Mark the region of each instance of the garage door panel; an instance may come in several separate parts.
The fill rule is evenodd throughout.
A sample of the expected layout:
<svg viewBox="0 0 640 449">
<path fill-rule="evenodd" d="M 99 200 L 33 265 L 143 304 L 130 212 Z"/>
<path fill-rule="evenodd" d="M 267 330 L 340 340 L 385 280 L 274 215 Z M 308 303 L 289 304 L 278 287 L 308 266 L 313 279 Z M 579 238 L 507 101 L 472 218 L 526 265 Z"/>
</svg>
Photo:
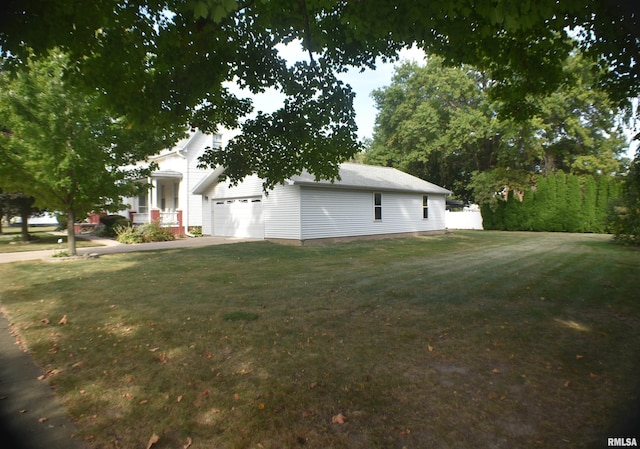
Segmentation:
<svg viewBox="0 0 640 449">
<path fill-rule="evenodd" d="M 263 204 L 260 198 L 246 198 L 244 199 L 218 199 L 214 200 L 214 210 L 213 214 L 214 230 L 214 236 L 237 237 L 264 238 Z"/>
</svg>

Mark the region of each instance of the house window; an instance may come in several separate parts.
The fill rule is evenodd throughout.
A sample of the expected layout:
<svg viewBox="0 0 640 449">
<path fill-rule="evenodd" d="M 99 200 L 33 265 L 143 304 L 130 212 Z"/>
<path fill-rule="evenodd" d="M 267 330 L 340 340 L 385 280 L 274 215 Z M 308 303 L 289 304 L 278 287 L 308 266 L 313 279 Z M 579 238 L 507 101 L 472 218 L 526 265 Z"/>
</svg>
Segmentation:
<svg viewBox="0 0 640 449">
<path fill-rule="evenodd" d="M 382 194 L 380 193 L 374 193 L 374 219 L 377 220 L 382 220 Z"/>
<path fill-rule="evenodd" d="M 148 199 L 146 192 L 145 194 L 139 195 L 138 198 L 138 213 L 147 213 L 148 211 L 148 207 L 147 203 Z"/>
<path fill-rule="evenodd" d="M 162 184 L 158 187 L 160 187 L 160 209 L 164 211 L 166 208 L 165 186 L 166 185 Z"/>
<path fill-rule="evenodd" d="M 428 209 L 428 195 L 423 195 L 422 205 L 423 213 L 423 219 L 427 219 L 429 218 Z"/>
</svg>

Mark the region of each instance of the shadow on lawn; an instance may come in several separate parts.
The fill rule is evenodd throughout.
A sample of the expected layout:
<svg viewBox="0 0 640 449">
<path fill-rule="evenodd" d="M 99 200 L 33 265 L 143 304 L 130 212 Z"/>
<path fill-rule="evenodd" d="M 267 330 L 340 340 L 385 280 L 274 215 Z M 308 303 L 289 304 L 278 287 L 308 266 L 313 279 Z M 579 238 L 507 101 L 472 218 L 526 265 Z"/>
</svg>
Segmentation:
<svg viewBox="0 0 640 449">
<path fill-rule="evenodd" d="M 125 447 L 144 446 L 154 432 L 161 436 L 154 448 L 179 447 L 191 436 L 195 447 L 204 440 L 250 444 L 256 431 L 270 433 L 271 447 L 326 447 L 417 446 L 443 444 L 536 447 L 547 429 L 578 433 L 575 416 L 561 423 L 559 406 L 578 413 L 597 396 L 616 390 L 615 362 L 620 356 L 621 329 L 632 329 L 639 319 L 636 308 L 630 318 L 618 316 L 598 298 L 586 303 L 579 298 L 539 297 L 561 274 L 553 270 L 554 255 L 548 256 L 550 275 L 541 286 L 526 279 L 526 269 L 512 267 L 514 259 L 495 251 L 491 261 L 510 282 L 506 299 L 490 284 L 471 292 L 468 287 L 484 281 L 487 271 L 479 257 L 471 258 L 460 269 L 437 276 L 447 257 L 436 261 L 398 252 L 418 245 L 405 242 L 312 249 L 246 244 L 224 248 L 176 250 L 105 257 L 94 261 L 56 265 L 21 265 L 14 268 L 26 277 L 2 295 L 31 348 L 82 426 L 82 436 Z M 599 286 L 599 281 L 577 275 L 576 281 L 586 284 L 577 292 L 586 294 Z M 576 352 L 583 345 L 599 356 L 577 363 Z M 224 321 L 225 315 L 240 311 L 258 319 Z M 418 399 L 403 387 L 414 385 L 433 394 Z M 348 420 L 345 426 L 331 424 L 331 416 L 345 410 Z M 585 416 L 605 429 L 609 427 L 604 416 L 587 412 Z M 439 282 L 462 291 L 445 291 L 432 298 Z M 638 360 L 629 360 L 624 373 L 637 372 Z M 561 386 L 568 376 L 575 376 L 575 390 Z M 460 252 L 451 266 L 457 266 L 468 256 Z M 382 279 L 380 274 L 393 265 L 395 271 Z M 370 280 L 358 285 L 353 273 Z M 379 263 L 366 258 L 378 251 Z M 462 272 L 467 284 L 455 284 Z M 464 298 L 448 304 L 449 295 Z M 589 369 L 603 371 L 590 379 Z M 279 364 L 287 370 L 273 375 Z M 598 329 L 586 334 L 581 326 Z M 417 278 L 430 275 L 428 284 Z M 275 272 L 281 260 L 289 262 Z M 607 295 L 616 295 L 614 283 Z M 628 344 L 638 337 L 630 332 Z M 57 324 L 66 314 L 67 324 Z M 441 421 L 453 424 L 444 430 Z"/>
</svg>

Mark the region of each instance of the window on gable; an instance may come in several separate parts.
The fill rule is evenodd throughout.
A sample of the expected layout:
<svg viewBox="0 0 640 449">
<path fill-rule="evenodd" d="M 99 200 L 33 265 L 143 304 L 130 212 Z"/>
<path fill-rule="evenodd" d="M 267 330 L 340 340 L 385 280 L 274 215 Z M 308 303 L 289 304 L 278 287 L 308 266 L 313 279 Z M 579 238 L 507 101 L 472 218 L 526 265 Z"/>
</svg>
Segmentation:
<svg viewBox="0 0 640 449">
<path fill-rule="evenodd" d="M 382 193 L 374 193 L 374 219 L 377 220 L 382 220 Z"/>
<path fill-rule="evenodd" d="M 423 195 L 422 207 L 423 211 L 423 219 L 428 219 L 429 217 L 428 210 L 428 206 L 429 200 L 428 195 Z"/>
</svg>

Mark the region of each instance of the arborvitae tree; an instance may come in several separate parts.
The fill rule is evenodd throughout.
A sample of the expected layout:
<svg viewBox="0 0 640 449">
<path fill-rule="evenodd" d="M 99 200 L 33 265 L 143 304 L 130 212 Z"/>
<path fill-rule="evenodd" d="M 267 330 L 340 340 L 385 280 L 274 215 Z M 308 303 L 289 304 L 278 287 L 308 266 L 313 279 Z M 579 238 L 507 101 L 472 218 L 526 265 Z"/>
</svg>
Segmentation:
<svg viewBox="0 0 640 449">
<path fill-rule="evenodd" d="M 505 229 L 513 231 L 521 229 L 520 202 L 519 196 L 515 194 L 513 190 L 509 190 L 506 203 L 504 207 L 504 223 Z"/>
<path fill-rule="evenodd" d="M 621 185 L 620 192 L 619 210 L 614 219 L 612 225 L 615 234 L 615 238 L 620 241 L 636 245 L 640 245 L 640 150 L 637 150 L 635 158 L 631 164 L 630 169 L 623 185 Z"/>
<path fill-rule="evenodd" d="M 486 230 L 495 230 L 496 228 L 494 222 L 494 212 L 491 207 L 489 203 L 483 203 L 480 207 L 481 212 L 483 229 Z"/>
<path fill-rule="evenodd" d="M 530 231 L 535 230 L 533 226 L 534 221 L 535 207 L 535 198 L 533 189 L 529 188 L 525 188 L 523 194 L 522 202 L 520 206 L 521 222 L 521 230 Z"/>
<path fill-rule="evenodd" d="M 582 232 L 597 232 L 596 227 L 596 205 L 597 195 L 596 182 L 592 176 L 587 176 L 585 181 L 582 205 Z"/>
<path fill-rule="evenodd" d="M 597 181 L 596 215 L 595 226 L 595 232 L 601 233 L 605 232 L 606 226 L 606 222 L 608 211 L 609 195 L 610 179 L 606 176 L 601 176 Z"/>
<path fill-rule="evenodd" d="M 555 196 L 554 206 L 552 210 L 553 212 L 551 216 L 550 226 L 550 230 L 557 232 L 564 231 L 564 211 L 566 204 L 566 175 L 563 171 L 559 170 L 555 175 L 551 177 L 551 185 L 555 186 Z"/>
<path fill-rule="evenodd" d="M 534 193 L 534 198 L 532 210 L 531 227 L 537 231 L 546 231 L 546 218 L 548 210 L 549 198 L 549 182 L 547 177 L 539 176 L 536 183 L 536 189 Z"/>
<path fill-rule="evenodd" d="M 563 223 L 565 231 L 575 233 L 584 231 L 582 212 L 582 193 L 579 180 L 577 176 L 571 174 L 566 177 L 566 185 L 565 196 L 566 200 L 565 204 L 562 208 Z"/>
</svg>

